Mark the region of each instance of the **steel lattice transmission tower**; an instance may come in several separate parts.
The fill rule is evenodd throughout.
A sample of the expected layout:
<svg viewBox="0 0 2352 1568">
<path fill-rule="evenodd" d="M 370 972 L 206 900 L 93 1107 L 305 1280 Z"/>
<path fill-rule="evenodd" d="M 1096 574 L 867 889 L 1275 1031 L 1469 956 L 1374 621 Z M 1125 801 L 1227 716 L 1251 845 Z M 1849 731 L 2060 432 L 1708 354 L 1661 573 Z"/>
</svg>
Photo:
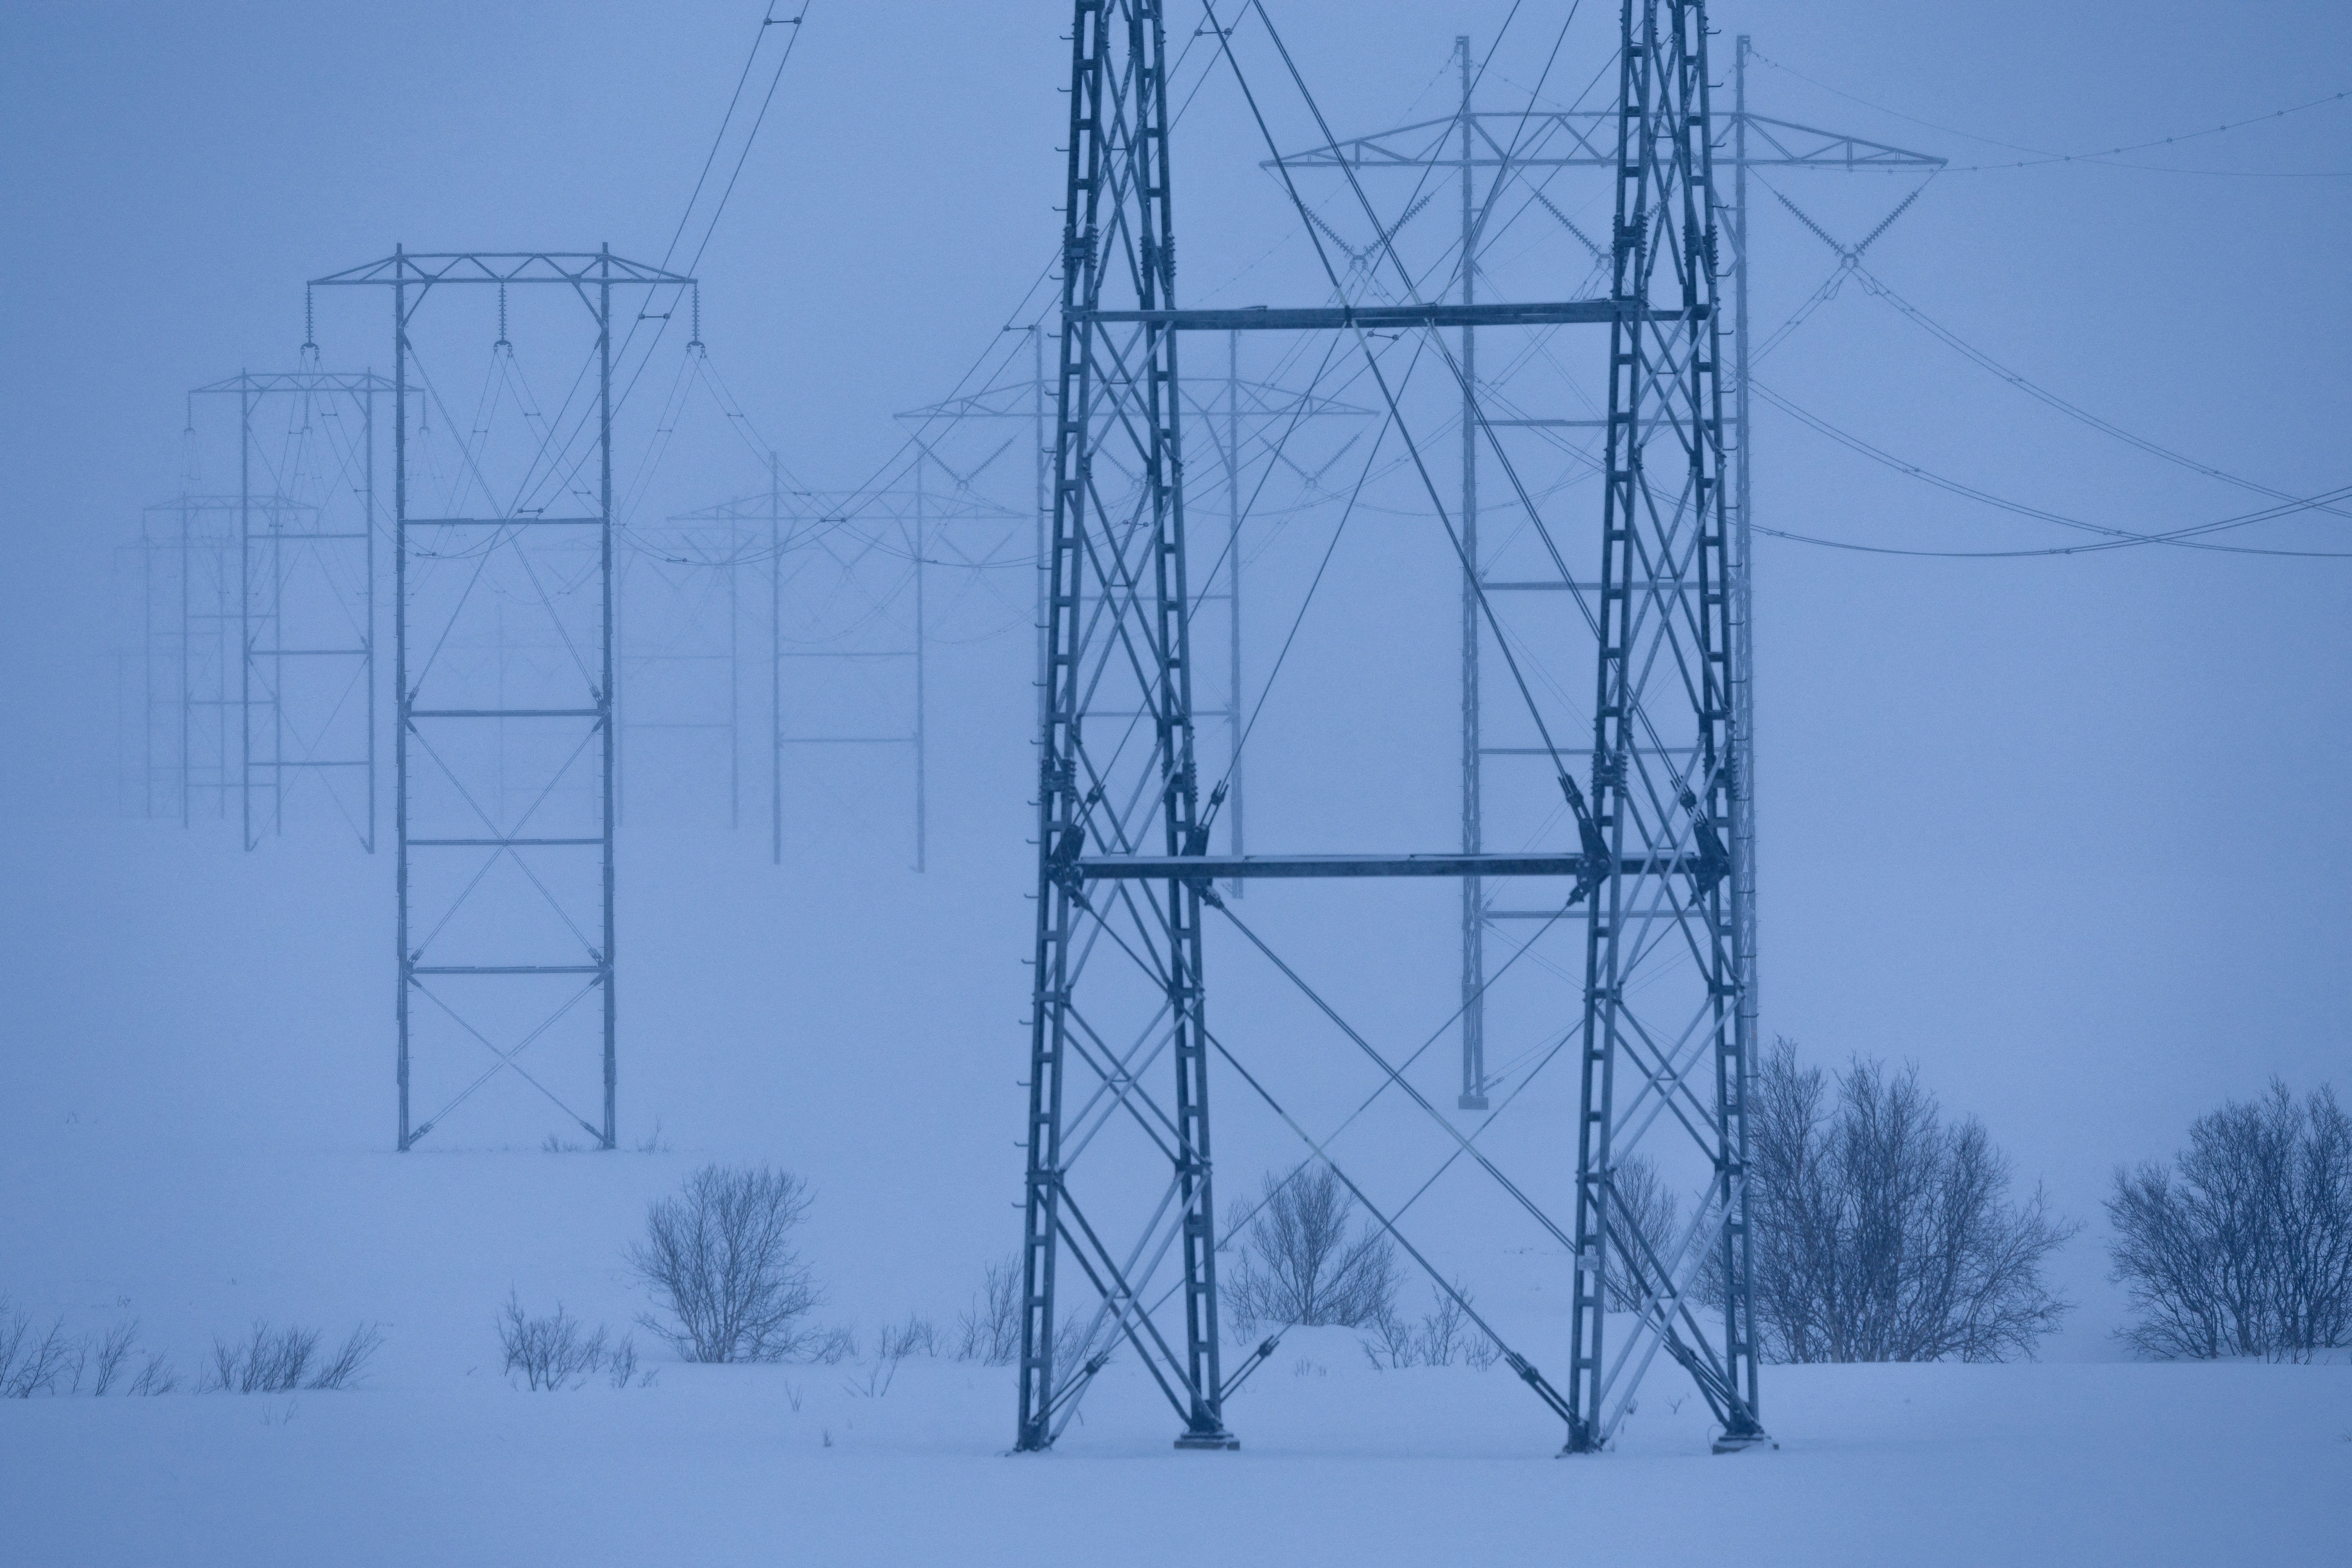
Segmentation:
<svg viewBox="0 0 2352 1568">
<path fill-rule="evenodd" d="M 693 279 L 614 257 L 608 247 L 596 253 L 406 253 L 314 280 L 312 287 L 378 286 L 391 296 L 394 345 L 394 501 L 398 1148 L 407 1151 L 490 1081 L 510 1074 L 607 1150 L 615 1145 L 614 852 L 615 710 L 614 449 L 615 291 L 692 288 Z M 447 467 L 423 460 L 424 414 L 441 404 L 417 345 L 420 310 L 436 294 L 496 287 L 499 327 L 488 384 L 517 411 L 512 436 L 494 439 L 488 395 Z M 559 405 L 540 405 L 509 338 L 509 290 L 537 290 L 585 308 L 587 353 Z M 411 1103 L 420 1037 L 435 1083 L 423 1117 Z M 581 340 L 576 319 L 550 335 L 566 353 Z M 516 647 L 508 606 L 537 640 Z M 601 1089 L 601 1114 L 583 1113 L 576 1100 Z M 593 1040 L 601 1074 L 576 1058 Z M 426 395 L 411 419 L 412 386 Z M 552 1033 L 558 1044 L 523 1054 Z M 574 1019 L 593 1001 L 593 1025 Z M 542 1059 L 569 1045 L 562 1063 Z"/>
<path fill-rule="evenodd" d="M 1566 1422 L 1570 1452 L 1605 1447 L 1659 1350 L 1692 1375 L 1731 1449 L 1761 1441 L 1748 1247 L 1747 1101 L 1753 1068 L 1751 836 L 1744 830 L 1742 652 L 1717 289 L 1725 270 L 1705 9 L 1700 0 L 1627 0 L 1622 12 L 1608 296 L 1549 303 L 1423 302 L 1399 261 L 1407 303 L 1186 310 L 1173 304 L 1161 16 L 1150 0 L 1079 0 L 1076 19 L 1038 845 L 1040 854 L 1019 1447 L 1048 1446 L 1118 1339 L 1132 1344 L 1185 1423 L 1180 1446 L 1228 1447 L 1218 1360 L 1207 1061 L 1200 921 L 1225 877 L 1538 877 L 1586 907 L 1570 1390 L 1563 1395 L 1507 1346 L 1512 1369 Z M 1592 581 L 1554 552 L 1559 581 L 1591 630 L 1596 678 L 1585 784 L 1545 730 L 1545 751 L 1576 827 L 1573 852 L 1256 857 L 1207 853 L 1219 795 L 1201 801 L 1194 765 L 1175 334 L 1181 331 L 1547 327 L 1576 323 L 1608 327 L 1604 492 Z M 1645 1237 L 1619 1207 L 1618 1175 L 1645 1140 L 1680 1128 L 1708 1176 L 1709 1194 L 1676 1237 Z M 1066 1254 L 1099 1303 L 1081 1332 L 1057 1333 L 1055 1266 Z M 1481 615 L 1499 638 L 1488 591 L 1433 487 Z M 1466 421 L 1494 441 L 1475 377 L 1455 361 Z M 1615 1345 L 1607 1328 L 1611 1295 L 1632 1301 L 1632 1332 Z M 1154 1298 L 1150 1275 L 1181 1245 L 1181 1279 Z M 1181 1340 L 1153 1310 L 1181 1293 Z M 1082 1153 L 1089 1159 L 1083 1200 L 1070 1177 Z M 1720 1301 L 1696 1300 L 1710 1272 Z"/>
<path fill-rule="evenodd" d="M 393 394 L 394 383 L 372 373 L 336 373 L 308 366 L 296 372 L 239 374 L 191 391 L 189 398 L 235 398 L 238 416 L 236 519 L 238 773 L 243 846 L 254 850 L 264 833 L 283 831 L 288 799 L 305 776 L 315 781 L 372 855 L 376 842 L 377 772 L 375 577 L 377 398 Z M 287 414 L 287 428 L 274 442 L 257 433 L 257 415 L 274 408 Z"/>
</svg>

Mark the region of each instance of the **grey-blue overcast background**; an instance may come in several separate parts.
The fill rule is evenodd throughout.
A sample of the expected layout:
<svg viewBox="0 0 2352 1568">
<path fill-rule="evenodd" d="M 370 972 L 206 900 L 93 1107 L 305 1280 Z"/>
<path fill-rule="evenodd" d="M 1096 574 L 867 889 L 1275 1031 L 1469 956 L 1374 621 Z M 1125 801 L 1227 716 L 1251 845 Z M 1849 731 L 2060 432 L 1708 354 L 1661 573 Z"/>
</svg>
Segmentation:
<svg viewBox="0 0 2352 1568">
<path fill-rule="evenodd" d="M 389 1119 L 390 870 L 338 847 L 253 857 L 115 813 L 116 549 L 174 485 L 185 388 L 294 358 L 306 277 L 410 247 L 663 249 L 740 61 L 751 18 L 744 5 L 73 5 L 17 3 L 0 20 L 5 318 L 0 321 L 0 846 L 5 1118 L 43 1123 L 147 1096 L 163 1140 L 380 1146 Z M 2352 563 L 2150 549 L 2028 561 L 1906 561 L 1762 541 L 1758 571 L 1764 1025 L 1830 1062 L 1859 1051 L 1916 1060 L 1952 1110 L 1978 1114 L 2064 1211 L 2090 1220 L 2113 1164 L 2166 1152 L 2221 1097 L 2346 1076 Z M 854 485 L 897 445 L 891 415 L 940 397 L 989 344 L 1056 241 L 1066 54 L 1060 6 L 820 1 L 701 270 L 708 334 L 755 418 L 809 483 Z M 2124 159 L 1942 175 L 1870 255 L 1874 269 L 1971 343 L 2128 429 L 2297 495 L 2345 483 L 2352 101 Z M 1018 635 L 989 695 L 946 681 L 934 743 L 934 870 L 908 879 L 896 841 L 869 846 L 891 868 L 861 890 L 845 856 L 739 906 L 679 868 L 760 861 L 756 845 L 625 861 L 625 1118 L 668 1108 L 673 1139 L 718 1142 L 692 1108 L 723 1100 L 697 1062 L 722 1016 L 770 1099 L 729 1137 L 791 1143 L 802 1122 L 873 1115 L 872 1142 L 948 1151 L 892 1187 L 892 1203 L 940 1206 L 958 1267 L 1008 1242 L 1017 1100 L 851 1089 L 868 1017 L 898 1016 L 909 968 L 976 979 L 940 1058 L 989 1057 L 975 1082 L 1003 1085 L 1021 1067 L 1027 700 Z M 1741 31 L 1769 58 L 1917 124 L 1759 65 L 1753 108 L 1986 163 L 2190 132 L 2352 88 L 2352 12 L 2340 5 L 1726 4 L 1717 61 Z M 2137 530 L 2180 526 L 2258 504 L 2063 421 L 1964 363 L 1850 284 L 1759 374 L 1810 409 L 1910 459 L 2008 496 Z M 1843 539 L 1964 549 L 2080 542 L 1919 485 L 1759 408 L 1757 521 Z M 1442 73 L 1457 32 L 1486 47 L 1506 5 L 1275 0 L 1271 6 L 1342 132 L 1446 110 Z M 1203 253 L 1247 255 L 1285 233 L 1229 93 L 1178 136 L 1179 235 Z M 1833 258 L 1759 195 L 1759 318 L 1773 325 L 1827 273 Z M 299 1084 L 243 1064 L 250 1037 L 293 1031 L 353 1102 L 323 1123 Z M 327 361 L 383 365 L 380 309 L 321 310 Z M 2070 1339 L 2087 1351 L 2112 1322 L 2093 1228 L 2064 1270 L 2092 1307 Z M 1851 235 L 1908 184 L 1822 182 L 1815 205 Z M 2242 530 L 2224 540 L 2352 550 L 2352 530 L 2335 518 Z M 1389 673 L 1401 700 L 1443 715 L 1455 676 L 1444 657 Z M 1526 8 L 1496 68 L 1528 81 L 1560 11 Z M 1452 938 L 1437 925 L 1413 1021 L 1444 1015 Z M 1592 5 L 1576 25 L 1580 83 L 1613 34 L 1613 8 Z M 1418 774 L 1444 807 L 1452 754 L 1441 740 Z M 985 1167 L 984 1198 L 929 1193 Z M 68 1216 L 83 1194 L 11 1195 Z"/>
</svg>

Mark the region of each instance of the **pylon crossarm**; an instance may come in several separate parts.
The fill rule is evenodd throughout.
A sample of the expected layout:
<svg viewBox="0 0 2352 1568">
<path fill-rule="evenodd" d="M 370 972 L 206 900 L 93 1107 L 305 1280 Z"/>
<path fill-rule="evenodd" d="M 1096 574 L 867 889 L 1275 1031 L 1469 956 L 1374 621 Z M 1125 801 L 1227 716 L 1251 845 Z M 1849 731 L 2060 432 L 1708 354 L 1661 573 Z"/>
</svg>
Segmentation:
<svg viewBox="0 0 2352 1568">
<path fill-rule="evenodd" d="M 1745 160 L 1750 168 L 1776 164 L 1896 171 L 1909 169 L 1940 170 L 1948 163 L 1945 158 L 1749 112 L 1736 117 L 1736 123 L 1745 128 L 1772 156 L 1758 157 L 1752 150 Z M 1727 130 L 1735 125 L 1735 117 L 1724 117 Z"/>
</svg>

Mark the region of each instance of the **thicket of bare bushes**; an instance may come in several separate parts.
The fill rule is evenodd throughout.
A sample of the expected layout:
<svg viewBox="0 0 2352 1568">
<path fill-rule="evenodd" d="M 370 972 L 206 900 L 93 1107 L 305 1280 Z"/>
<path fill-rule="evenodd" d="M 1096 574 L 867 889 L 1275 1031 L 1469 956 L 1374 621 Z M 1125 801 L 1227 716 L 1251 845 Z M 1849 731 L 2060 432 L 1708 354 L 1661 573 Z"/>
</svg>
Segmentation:
<svg viewBox="0 0 2352 1568">
<path fill-rule="evenodd" d="M 992 1366 L 1010 1365 L 1020 1353 L 1022 1270 L 1017 1256 L 984 1267 L 982 1289 L 960 1316 L 956 1359 Z"/>
<path fill-rule="evenodd" d="M 294 1326 L 278 1329 L 257 1321 L 244 1340 L 215 1338 L 209 1367 L 199 1384 L 199 1392 L 277 1394 L 299 1390 L 337 1391 L 354 1385 L 383 1340 L 373 1325 L 360 1324 L 340 1346 L 321 1355 L 319 1331 Z"/>
<path fill-rule="evenodd" d="M 570 1316 L 559 1301 L 552 1314 L 535 1316 L 526 1313 L 516 1296 L 512 1295 L 497 1320 L 506 1374 L 520 1373 L 527 1390 L 557 1391 L 580 1388 L 592 1377 L 601 1374 L 615 1388 L 626 1388 L 638 1375 L 638 1356 L 632 1336 L 625 1335 L 616 1342 L 610 1342 L 607 1329 L 601 1323 L 592 1331 Z M 650 1382 L 654 1374 L 646 1373 L 642 1381 Z"/>
<path fill-rule="evenodd" d="M 120 1391 L 141 1396 L 168 1394 L 179 1387 L 179 1376 L 162 1353 L 142 1352 L 137 1342 L 140 1325 L 135 1320 L 116 1324 L 94 1337 L 68 1334 L 61 1318 L 42 1326 L 0 1300 L 0 1398 L 19 1399 L 87 1392 L 98 1397 Z"/>
<path fill-rule="evenodd" d="M 1766 1355 L 1785 1362 L 1983 1361 L 2028 1356 L 2072 1308 L 2043 1279 L 2044 1262 L 2080 1228 L 2050 1214 L 2039 1187 L 2021 1202 L 2011 1202 L 2011 1167 L 1974 1118 L 1948 1124 L 1916 1073 L 1859 1058 L 1832 1079 L 1801 1064 L 1785 1038 L 1764 1056 L 1748 1111 L 1757 1327 Z"/>
<path fill-rule="evenodd" d="M 173 1393 L 182 1380 L 164 1354 L 140 1347 L 138 1321 L 122 1321 L 96 1335 L 69 1335 L 61 1318 L 41 1325 L 0 1300 L 0 1398 L 27 1399 L 41 1395 L 128 1394 L 146 1397 Z M 257 1321 L 245 1339 L 215 1338 L 208 1364 L 199 1375 L 195 1391 L 247 1394 L 341 1390 L 354 1385 L 383 1340 L 379 1329 L 362 1323 L 341 1345 L 322 1353 L 319 1331 L 291 1326 L 279 1330 Z"/>
<path fill-rule="evenodd" d="M 649 1208 L 646 1238 L 627 1250 L 627 1265 L 653 1295 L 656 1310 L 640 1318 L 641 1323 L 673 1344 L 684 1359 L 701 1363 L 770 1362 L 802 1356 L 834 1360 L 847 1352 L 845 1342 L 815 1330 L 806 1320 L 820 1298 L 810 1272 L 792 1243 L 812 1201 L 804 1180 L 777 1168 L 709 1166 L 695 1172 L 681 1194 L 659 1200 Z"/>
<path fill-rule="evenodd" d="M 1223 1279 L 1221 1305 L 1235 1327 L 1246 1332 L 1258 1325 L 1363 1327 L 1393 1318 L 1397 1286 L 1394 1245 L 1376 1226 L 1367 1225 L 1359 1233 L 1352 1223 L 1356 1201 L 1329 1165 L 1303 1166 L 1284 1178 L 1267 1174 L 1255 1215 L 1237 1203 L 1232 1209 L 1227 1231 L 1240 1236 L 1240 1244 Z"/>
<path fill-rule="evenodd" d="M 1466 1288 L 1455 1280 L 1452 1293 L 1433 1289 L 1432 1310 L 1414 1321 L 1393 1308 L 1363 1325 L 1359 1343 L 1373 1368 L 1381 1370 L 1454 1365 L 1457 1361 L 1482 1371 L 1493 1365 L 1501 1354 L 1499 1347 L 1472 1322 L 1465 1305 L 1474 1300 Z"/>
<path fill-rule="evenodd" d="M 2352 1342 L 2352 1120 L 2325 1086 L 2300 1102 L 2276 1079 L 2266 1096 L 2253 1102 L 2230 1102 L 2192 1124 L 2189 1145 L 2168 1166 L 2153 1163 L 2116 1172 L 2106 1206 L 2115 1234 L 2109 1250 L 2115 1279 L 2127 1287 L 2137 1318 L 2121 1335 L 2142 1354 L 2168 1359 L 2245 1355 L 2296 1361 Z"/>
</svg>

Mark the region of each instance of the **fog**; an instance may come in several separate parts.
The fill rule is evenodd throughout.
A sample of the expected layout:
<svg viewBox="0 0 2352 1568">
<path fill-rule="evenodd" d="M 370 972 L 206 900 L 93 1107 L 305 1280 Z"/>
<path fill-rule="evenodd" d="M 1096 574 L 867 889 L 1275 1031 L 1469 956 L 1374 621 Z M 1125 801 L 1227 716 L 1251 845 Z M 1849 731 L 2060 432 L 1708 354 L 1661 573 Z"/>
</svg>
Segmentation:
<svg viewBox="0 0 2352 1568">
<path fill-rule="evenodd" d="M 1032 340 L 1055 325 L 1067 19 L 1052 6 L 812 3 L 741 164 L 778 45 L 772 38 L 713 156 L 751 21 L 742 6 L 16 5 L 0 52 L 10 309 L 0 326 L 0 1033 L 7 1248 L 58 1276 L 0 1280 L 45 1310 L 88 1297 L 125 1247 L 155 1300 L 182 1294 L 227 1321 L 247 1310 L 192 1258 L 339 1223 L 281 1187 L 363 1183 L 383 1256 L 423 1258 L 475 1199 L 457 1152 L 578 1136 L 503 1080 L 399 1165 L 394 1142 L 389 611 L 378 665 L 379 834 L 370 855 L 352 830 L 361 795 L 289 789 L 283 826 L 239 845 L 236 791 L 215 788 L 184 828 L 178 783 L 139 774 L 138 539 L 144 508 L 235 489 L 235 411 L 189 392 L 244 372 L 393 373 L 385 290 L 305 284 L 409 251 L 597 250 L 688 271 L 700 281 L 616 308 L 671 313 L 646 330 L 613 442 L 624 521 L 622 812 L 617 834 L 617 1141 L 683 1158 L 774 1161 L 813 1181 L 812 1258 L 853 1315 L 957 1299 L 1018 1241 L 1036 854 Z M 2088 1226 L 2052 1269 L 2079 1308 L 2045 1357 L 2107 1361 L 2123 1299 L 2107 1279 L 2101 1202 L 2116 1166 L 2169 1154 L 2197 1116 L 2274 1078 L 2346 1081 L 2352 537 L 2340 512 L 2298 511 L 2176 543 L 2054 552 L 2114 541 L 1939 487 L 1912 470 L 2068 520 L 2160 534 L 2273 505 L 2148 447 L 2307 498 L 2345 484 L 2352 18 L 2342 7 L 1723 3 L 1712 10 L 1721 108 L 1735 38 L 1752 111 L 1948 160 L 1919 172 L 1765 171 L 1751 194 L 1759 1029 L 1833 1067 L 1859 1055 L 1914 1064 L 1948 1113 L 1978 1117 L 2052 1209 Z M 1342 348 L 1244 342 L 1235 374 L 1349 405 L 1297 424 L 1296 466 L 1253 515 L 1243 612 L 1248 847 L 1256 852 L 1443 850 L 1459 833 L 1459 574 L 1410 470 L 1383 469 L 1361 521 L 1327 557 L 1329 499 L 1361 461 L 1380 403 Z M 1481 61 L 1480 108 L 1606 103 L 1615 12 L 1568 7 L 1268 1 L 1329 127 L 1341 136 L 1454 111 L 1457 35 Z M 1181 301 L 1187 306 L 1319 304 L 1328 297 L 1314 243 L 1192 5 L 1171 10 Z M 1459 999 L 1454 885 L 1254 889 L 1236 906 L 1449 1107 Z M 512 325 L 493 325 L 495 290 L 443 289 L 416 350 L 440 400 L 425 422 L 479 419 L 493 337 L 554 405 L 593 344 L 571 290 L 513 290 Z M 1301 1112 L 1328 1125 L 1379 1084 L 1361 1059 L 1225 931 L 1208 952 L 1209 1008 Z M 511 1205 L 496 1263 L 466 1277 L 502 1291 L 509 1271 L 601 1268 L 639 1203 L 635 1187 L 567 1161 L 481 1202 Z M 1591 258 L 1568 230 L 1605 236 L 1609 184 L 1590 170 L 1513 232 L 1490 262 L 1496 286 L 1524 299 L 1587 292 Z M 760 496 L 867 508 L 857 549 L 807 545 L 775 590 L 797 619 L 772 646 Z M 1556 1197 L 1574 1170 L 1574 1081 L 1566 1060 L 1498 1123 L 1496 1147 Z M 912 563 L 924 555 L 926 616 L 920 870 L 910 747 L 771 748 L 770 702 L 806 734 L 904 737 Z M 1433 1191 L 1423 1222 L 1449 1268 L 1538 1239 L 1460 1172 Z M 1506 1000 L 1498 994 L 1488 1054 L 1523 1066 L 1582 984 L 1575 946 Z M 1446 1153 L 1400 1109 L 1333 1150 L 1382 1193 L 1411 1193 Z M 1296 1142 L 1217 1079 L 1224 1194 L 1252 1192 Z M 1541 413 L 1599 374 L 1599 338 L 1570 330 L 1515 372 L 1516 405 Z M 1198 560 L 1220 559 L 1227 507 L 1213 431 L 1192 433 L 1188 479 Z M 1447 382 L 1424 366 L 1408 394 L 1449 499 L 1457 484 Z M 1286 150 L 1321 139 L 1264 47 L 1244 59 Z M 910 432 L 937 444 L 927 546 L 908 535 Z M 339 1249 L 287 1267 L 338 1317 L 381 1310 L 334 1290 Z M 1580 540 L 1598 527 L 1590 478 L 1547 494 L 1555 530 Z M 1202 622 L 1203 710 L 1224 708 L 1224 610 Z M 594 1100 L 593 1041 L 550 1039 L 551 1071 Z M 1497 797 L 1497 834 L 1544 832 L 1556 798 Z M 723 540 L 668 521 L 735 499 L 752 521 Z M 1187 342 L 1202 396 L 1223 395 L 1223 336 Z M 900 416 L 996 388 L 995 421 Z M 739 689 L 722 711 L 721 624 L 737 627 Z M 1519 721 L 1498 666 L 1486 699 L 1498 735 Z M 1851 247 L 1901 207 L 1854 267 L 1807 226 Z M 1202 720 L 1204 755 L 1230 748 L 1227 720 Z M 688 561 L 689 547 L 740 557 L 730 571 Z M 1558 679 L 1579 689 L 1589 668 L 1561 652 Z M 1446 243 L 1447 187 L 1423 261 Z"/>
</svg>

